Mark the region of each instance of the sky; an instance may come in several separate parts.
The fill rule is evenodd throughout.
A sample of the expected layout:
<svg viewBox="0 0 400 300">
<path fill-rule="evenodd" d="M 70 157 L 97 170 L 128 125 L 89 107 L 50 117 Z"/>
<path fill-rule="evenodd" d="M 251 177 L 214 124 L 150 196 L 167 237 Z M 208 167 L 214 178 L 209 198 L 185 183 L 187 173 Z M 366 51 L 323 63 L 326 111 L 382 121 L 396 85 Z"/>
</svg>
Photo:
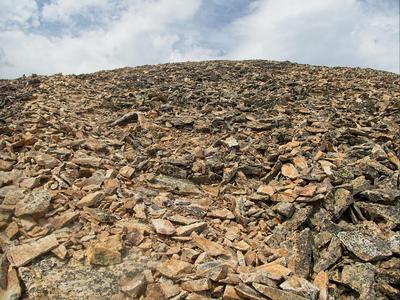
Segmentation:
<svg viewBox="0 0 400 300">
<path fill-rule="evenodd" d="M 172 62 L 229 59 L 235 60 L 248 59 L 288 60 L 294 62 L 318 65 L 366 67 L 400 73 L 399 52 L 399 0 L 0 0 L 0 78 L 13 78 L 33 74 L 78 74 L 123 67 Z"/>
</svg>

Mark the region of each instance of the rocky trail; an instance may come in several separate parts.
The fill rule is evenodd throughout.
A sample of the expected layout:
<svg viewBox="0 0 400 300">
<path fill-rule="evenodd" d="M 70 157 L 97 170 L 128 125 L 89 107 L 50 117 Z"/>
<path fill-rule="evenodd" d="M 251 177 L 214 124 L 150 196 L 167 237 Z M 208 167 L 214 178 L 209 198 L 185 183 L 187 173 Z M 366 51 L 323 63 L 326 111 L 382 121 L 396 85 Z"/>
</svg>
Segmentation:
<svg viewBox="0 0 400 300">
<path fill-rule="evenodd" d="M 13 80 L 0 80 L 0 300 L 23 299 L 232 299 L 314 300 L 343 299 L 400 299 L 400 75 L 368 69 L 320 67 L 273 61 L 210 61 L 137 67 L 79 75 L 28 76 Z"/>
</svg>

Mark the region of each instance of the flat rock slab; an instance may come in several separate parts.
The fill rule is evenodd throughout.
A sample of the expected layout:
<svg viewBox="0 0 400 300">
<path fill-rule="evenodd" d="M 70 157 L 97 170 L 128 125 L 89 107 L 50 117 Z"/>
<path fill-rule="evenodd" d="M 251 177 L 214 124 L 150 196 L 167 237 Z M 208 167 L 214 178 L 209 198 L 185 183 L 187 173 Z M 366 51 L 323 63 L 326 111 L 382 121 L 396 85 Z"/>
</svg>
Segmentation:
<svg viewBox="0 0 400 300">
<path fill-rule="evenodd" d="M 120 279 L 127 274 L 133 275 L 143 272 L 146 268 L 148 260 L 144 258 L 136 253 L 129 253 L 121 264 L 108 266 L 93 266 L 79 262 L 73 259 L 67 262 L 59 260 L 53 257 L 46 257 L 39 262 L 34 262 L 31 266 L 19 268 L 19 275 L 25 286 L 30 299 L 58 299 L 62 300 L 103 299 L 110 299 L 112 295 L 118 293 L 120 286 Z"/>
<path fill-rule="evenodd" d="M 12 247 L 7 250 L 7 256 L 12 265 L 19 267 L 25 265 L 30 262 L 37 257 L 57 247 L 59 244 L 55 235 L 49 235 L 31 243 Z"/>
<path fill-rule="evenodd" d="M 389 244 L 380 238 L 376 236 L 369 235 L 360 231 L 350 231 L 348 232 L 339 232 L 338 237 L 342 243 L 348 250 L 361 259 L 365 261 L 374 261 L 383 259 L 392 255 Z"/>
<path fill-rule="evenodd" d="M 33 191 L 29 194 L 23 199 L 16 204 L 15 214 L 17 217 L 25 215 L 31 215 L 44 214 L 48 210 L 50 206 L 51 196 L 47 191 L 42 190 L 40 191 Z"/>
</svg>

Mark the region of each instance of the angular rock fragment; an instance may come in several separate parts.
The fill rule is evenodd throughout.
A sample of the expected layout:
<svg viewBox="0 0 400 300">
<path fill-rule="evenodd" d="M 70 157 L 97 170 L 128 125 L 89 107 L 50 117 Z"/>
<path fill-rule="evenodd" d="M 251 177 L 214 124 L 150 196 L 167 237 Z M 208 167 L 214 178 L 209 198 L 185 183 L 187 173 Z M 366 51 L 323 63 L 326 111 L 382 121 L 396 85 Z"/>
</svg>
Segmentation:
<svg viewBox="0 0 400 300">
<path fill-rule="evenodd" d="M 299 174 L 296 168 L 291 164 L 284 164 L 281 169 L 282 175 L 283 175 L 291 179 L 295 179 L 295 178 L 299 177 Z"/>
<path fill-rule="evenodd" d="M 342 282 L 348 285 L 355 290 L 360 294 L 360 299 L 375 299 L 374 278 L 374 272 L 373 265 L 369 263 L 364 264 L 360 263 L 356 263 L 353 265 L 348 265 L 344 266 L 342 273 Z"/>
<path fill-rule="evenodd" d="M 104 192 L 100 191 L 92 193 L 91 193 L 85 196 L 80 200 L 77 202 L 77 206 L 82 207 L 91 207 L 97 205 L 105 196 Z"/>
<path fill-rule="evenodd" d="M 121 283 L 121 291 L 125 294 L 129 296 L 129 297 L 138 298 L 145 293 L 147 286 L 147 282 L 145 276 L 142 274 L 140 274 L 133 278 L 129 278 L 129 277 L 123 279 Z"/>
<path fill-rule="evenodd" d="M 211 283 L 209 279 L 198 279 L 196 280 L 186 281 L 181 284 L 181 288 L 187 291 L 191 292 L 195 292 L 206 291 L 211 289 Z"/>
<path fill-rule="evenodd" d="M 312 269 L 312 239 L 310 230 L 307 228 L 300 232 L 296 238 L 293 249 L 292 248 L 291 254 L 288 259 L 288 268 L 292 270 L 294 274 L 306 278 L 308 278 Z"/>
<path fill-rule="evenodd" d="M 7 289 L 8 281 L 7 275 L 8 273 L 10 263 L 9 262 L 6 255 L 5 254 L 1 254 L 0 257 L 0 289 Z"/>
<path fill-rule="evenodd" d="M 301 277 L 296 276 L 292 276 L 279 285 L 280 288 L 284 290 L 298 294 L 308 299 L 316 300 L 319 294 L 319 289 L 311 283 L 305 279 Z"/>
<path fill-rule="evenodd" d="M 241 299 L 239 295 L 237 293 L 234 287 L 235 286 L 229 285 L 228 284 L 225 288 L 223 296 L 223 299 L 230 300 L 239 300 Z"/>
<path fill-rule="evenodd" d="M 126 178 L 131 178 L 135 171 L 135 169 L 129 166 L 125 166 L 120 169 L 119 174 Z"/>
<path fill-rule="evenodd" d="M 274 262 L 270 263 L 269 263 L 256 267 L 255 271 L 257 272 L 261 272 L 265 274 L 270 278 L 274 280 L 281 280 L 285 278 L 290 274 L 292 273 L 292 270 Z"/>
<path fill-rule="evenodd" d="M 334 198 L 334 214 L 336 218 L 339 218 L 343 213 L 350 205 L 353 201 L 353 199 L 351 195 L 351 192 L 343 188 L 340 188 L 335 191 Z"/>
<path fill-rule="evenodd" d="M 392 255 L 389 244 L 383 240 L 379 237 L 370 235 L 360 231 L 351 231 L 347 232 L 339 232 L 337 236 L 345 247 L 355 255 L 364 261 L 373 261 L 380 260 Z"/>
<path fill-rule="evenodd" d="M 109 236 L 105 241 L 99 241 L 91 242 L 86 252 L 87 258 L 89 263 L 95 265 L 100 265 L 104 266 L 118 264 L 122 261 L 120 250 L 121 251 L 123 247 L 122 244 L 120 235 Z"/>
<path fill-rule="evenodd" d="M 319 289 L 319 295 L 318 299 L 321 300 L 327 300 L 328 298 L 328 290 L 329 278 L 327 272 L 323 271 L 320 271 L 316 276 L 314 279 L 313 283 L 315 287 Z"/>
<path fill-rule="evenodd" d="M 135 112 L 130 112 L 117 119 L 110 124 L 110 126 L 123 125 L 130 123 L 134 123 L 138 121 L 138 114 Z"/>
<path fill-rule="evenodd" d="M 262 295 L 252 288 L 247 285 L 240 283 L 239 285 L 235 286 L 235 290 L 237 294 L 238 295 L 244 299 L 257 300 L 265 299 Z"/>
<path fill-rule="evenodd" d="M 280 214 L 288 218 L 290 218 L 293 214 L 295 210 L 294 204 L 286 202 L 282 202 L 277 204 L 272 208 L 275 210 Z"/>
<path fill-rule="evenodd" d="M 184 261 L 172 259 L 173 260 L 167 260 L 161 263 L 157 266 L 157 271 L 163 275 L 169 278 L 176 279 L 185 275 L 186 274 L 191 272 L 193 267 L 190 263 Z"/>
<path fill-rule="evenodd" d="M 228 272 L 228 265 L 222 262 L 218 261 L 211 261 L 206 263 L 198 265 L 196 269 L 196 275 L 202 277 L 208 278 L 214 281 L 218 281 L 223 279 L 227 276 Z"/>
<path fill-rule="evenodd" d="M 257 283 L 253 283 L 253 286 L 256 290 L 270 299 L 279 300 L 306 300 L 307 298 L 282 290 Z"/>
<path fill-rule="evenodd" d="M 161 219 L 152 219 L 152 221 L 151 221 L 154 228 L 157 233 L 165 235 L 172 235 L 176 232 L 175 228 L 171 222 L 167 220 Z"/>
<path fill-rule="evenodd" d="M 196 222 L 198 223 L 188 224 L 190 225 L 181 226 L 176 229 L 176 234 L 179 236 L 188 236 L 192 234 L 193 232 L 200 233 L 205 229 L 207 228 L 207 223 L 205 222 Z"/>
<path fill-rule="evenodd" d="M 226 249 L 224 249 L 224 247 L 217 243 L 209 240 L 200 236 L 196 234 L 192 234 L 192 240 L 195 245 L 199 248 L 206 252 L 208 255 L 213 256 L 226 255 L 227 253 Z"/>
<path fill-rule="evenodd" d="M 214 218 L 229 219 L 234 219 L 234 214 L 229 210 L 225 208 L 221 209 L 219 209 L 213 210 L 207 214 L 210 217 Z"/>
<path fill-rule="evenodd" d="M 39 256 L 50 251 L 58 246 L 59 244 L 54 234 L 43 237 L 43 238 L 28 244 L 24 244 L 16 246 L 10 247 L 7 251 L 7 256 L 12 265 L 18 267 L 23 266 L 29 263 L 34 259 Z"/>
<path fill-rule="evenodd" d="M 47 212 L 50 207 L 51 197 L 47 191 L 41 190 L 39 191 L 33 191 L 29 194 L 25 196 L 22 200 L 17 203 L 15 210 L 15 215 L 18 217 L 28 215 L 41 215 Z"/>
<path fill-rule="evenodd" d="M 12 162 L 3 160 L 4 159 L 0 159 L 0 171 L 11 171 L 13 167 L 14 164 Z"/>
<path fill-rule="evenodd" d="M 335 263 L 340 259 L 342 255 L 342 251 L 341 242 L 339 238 L 335 237 L 333 237 L 327 249 L 323 250 L 313 268 L 314 272 L 318 273 L 325 270 L 330 266 Z"/>
<path fill-rule="evenodd" d="M 59 216 L 55 217 L 52 223 L 55 229 L 59 229 L 65 226 L 69 223 L 76 219 L 79 215 L 79 212 L 71 211 L 63 213 Z"/>
<path fill-rule="evenodd" d="M 372 217 L 379 217 L 383 218 L 388 221 L 392 222 L 396 224 L 400 224 L 400 207 L 388 205 L 384 205 L 375 203 L 361 202 L 362 201 L 355 203 L 355 205 Z"/>
<path fill-rule="evenodd" d="M 56 167 L 59 163 L 59 161 L 51 155 L 43 153 L 39 153 L 35 158 L 37 164 L 45 168 L 52 168 Z"/>
<path fill-rule="evenodd" d="M 7 286 L 3 288 L 4 287 L 0 287 L 0 299 L 9 300 L 15 300 L 20 299 L 20 298 L 22 294 L 22 288 L 21 288 L 19 279 L 17 273 L 16 269 L 12 268 L 5 274 L 7 277 Z"/>
</svg>

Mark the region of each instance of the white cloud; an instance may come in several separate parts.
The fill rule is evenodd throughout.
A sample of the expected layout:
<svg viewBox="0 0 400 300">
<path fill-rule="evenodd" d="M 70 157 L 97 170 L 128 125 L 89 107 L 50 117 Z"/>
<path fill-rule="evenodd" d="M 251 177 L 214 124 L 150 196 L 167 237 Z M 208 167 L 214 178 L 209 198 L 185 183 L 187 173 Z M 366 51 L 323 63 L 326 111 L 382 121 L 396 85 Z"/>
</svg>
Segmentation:
<svg viewBox="0 0 400 300">
<path fill-rule="evenodd" d="M 179 41 L 184 43 L 185 37 L 182 30 L 173 29 L 169 27 L 191 18 L 198 9 L 200 4 L 200 0 L 160 0 L 158 1 L 134 1 L 118 19 L 110 21 L 104 28 L 81 32 L 77 35 L 71 34 L 59 37 L 50 37 L 38 34 L 28 33 L 21 30 L 7 30 L 0 33 L 0 44 L 6 56 L 0 62 L 1 73 L 11 77 L 20 76 L 24 73 L 76 73 L 91 72 L 102 69 L 107 69 L 128 66 L 166 62 L 182 58 L 193 59 L 191 55 L 185 55 L 186 51 L 195 55 L 203 51 L 194 45 L 182 50 L 177 49 L 173 46 Z"/>
<path fill-rule="evenodd" d="M 399 45 L 398 12 L 383 5 L 376 7 L 377 2 L 364 0 L 256 0 L 233 19 L 222 16 L 224 10 L 218 10 L 218 15 L 211 9 L 204 9 L 204 5 L 218 5 L 219 0 L 52 0 L 39 9 L 35 0 L 0 0 L 0 77 L 11 78 L 32 73 L 46 74 L 57 73 L 84 73 L 104 69 L 176 61 L 215 59 L 249 59 L 258 58 L 295 61 L 301 63 L 328 65 L 343 65 L 369 67 L 399 72 Z M 208 24 L 218 24 L 216 28 Z"/>
<path fill-rule="evenodd" d="M 38 7 L 35 1 L 29 0 L 17 0 L 19 1 L 11 0 L 0 0 L 0 30 L 6 28 L 25 27 L 30 26 L 34 26 L 38 25 L 38 21 L 39 13 Z"/>
<path fill-rule="evenodd" d="M 106 11 L 114 8 L 111 0 L 78 0 L 80 1 L 72 0 L 55 0 L 55 1 L 45 4 L 42 10 L 42 15 L 43 19 L 50 21 L 65 22 L 71 21 L 71 18 L 79 15 L 84 16 L 90 15 L 91 10 L 95 10 L 97 14 L 102 11 Z"/>
<path fill-rule="evenodd" d="M 228 52 L 227 57 L 232 58 L 262 58 L 278 60 L 289 60 L 304 63 L 328 65 L 341 65 L 369 67 L 399 72 L 399 17 L 397 11 L 391 11 L 368 9 L 371 4 L 355 0 L 314 0 L 300 1 L 282 0 L 278 1 L 268 0 L 254 2 L 251 14 L 234 21 L 230 34 L 236 38 L 236 45 Z"/>
</svg>

